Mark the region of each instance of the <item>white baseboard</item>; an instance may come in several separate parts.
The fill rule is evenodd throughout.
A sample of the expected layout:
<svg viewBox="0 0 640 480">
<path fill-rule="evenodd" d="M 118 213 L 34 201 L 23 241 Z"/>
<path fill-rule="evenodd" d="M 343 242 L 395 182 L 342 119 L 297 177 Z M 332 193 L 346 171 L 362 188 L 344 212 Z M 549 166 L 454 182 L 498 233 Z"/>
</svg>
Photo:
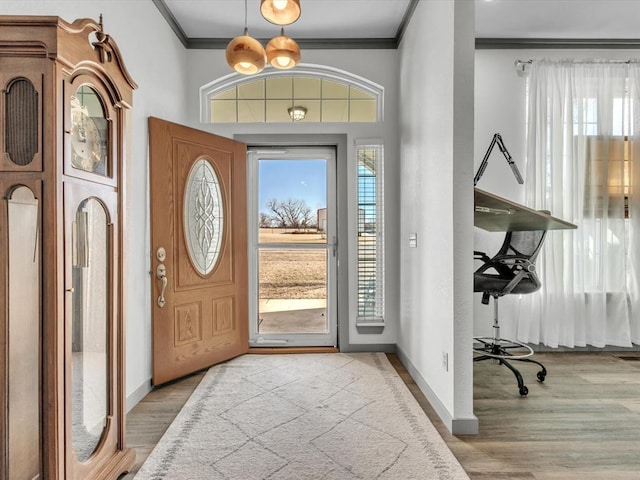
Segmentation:
<svg viewBox="0 0 640 480">
<path fill-rule="evenodd" d="M 151 379 L 149 379 L 145 382 L 144 382 L 130 394 L 126 397 L 126 411 L 128 412 L 148 394 L 152 389 L 151 383 Z"/>
<path fill-rule="evenodd" d="M 341 353 L 370 352 L 396 353 L 396 344 L 356 344 L 352 343 L 345 345 L 340 345 L 339 349 Z"/>
<path fill-rule="evenodd" d="M 479 423 L 477 417 L 471 415 L 470 417 L 458 418 L 453 417 L 446 407 L 442 403 L 416 368 L 411 362 L 408 357 L 398 345 L 397 348 L 397 354 L 400 360 L 406 369 L 450 432 L 455 435 L 460 435 L 477 434 L 479 430 Z"/>
</svg>

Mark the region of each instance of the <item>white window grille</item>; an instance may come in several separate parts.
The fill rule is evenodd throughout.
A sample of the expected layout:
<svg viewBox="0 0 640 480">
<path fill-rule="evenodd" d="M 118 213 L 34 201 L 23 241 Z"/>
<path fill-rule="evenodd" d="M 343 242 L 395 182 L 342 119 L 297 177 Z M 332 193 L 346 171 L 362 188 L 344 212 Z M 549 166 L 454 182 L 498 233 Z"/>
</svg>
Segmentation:
<svg viewBox="0 0 640 480">
<path fill-rule="evenodd" d="M 245 75 L 234 73 L 214 81 L 200 88 L 201 118 L 202 123 L 255 123 L 300 122 L 304 123 L 351 122 L 377 122 L 383 120 L 384 91 L 383 87 L 368 80 L 345 71 L 320 65 L 300 64 L 293 71 L 268 69 L 249 78 Z M 293 116 L 289 110 L 304 110 L 304 116 Z"/>
</svg>

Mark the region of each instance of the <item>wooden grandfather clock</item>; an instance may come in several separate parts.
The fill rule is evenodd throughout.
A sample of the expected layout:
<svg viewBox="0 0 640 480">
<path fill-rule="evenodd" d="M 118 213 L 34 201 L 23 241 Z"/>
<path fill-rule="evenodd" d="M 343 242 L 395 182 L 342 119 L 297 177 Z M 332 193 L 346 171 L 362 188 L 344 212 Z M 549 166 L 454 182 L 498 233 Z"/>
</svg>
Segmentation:
<svg viewBox="0 0 640 480">
<path fill-rule="evenodd" d="M 55 16 L 0 16 L 0 270 L 2 277 L 0 284 L 0 478 L 14 480 L 68 480 L 115 479 L 132 466 L 136 454 L 125 446 L 125 381 L 122 258 L 127 122 L 136 86 L 126 69 L 115 41 L 103 32 L 102 21 L 82 19 L 69 23 Z"/>
</svg>

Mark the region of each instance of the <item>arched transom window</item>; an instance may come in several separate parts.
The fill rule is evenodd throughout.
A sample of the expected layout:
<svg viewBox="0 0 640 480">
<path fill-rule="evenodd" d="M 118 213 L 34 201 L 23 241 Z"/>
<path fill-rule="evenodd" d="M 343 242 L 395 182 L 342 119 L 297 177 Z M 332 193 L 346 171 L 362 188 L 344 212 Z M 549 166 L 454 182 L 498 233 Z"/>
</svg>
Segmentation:
<svg viewBox="0 0 640 480">
<path fill-rule="evenodd" d="M 250 77 L 234 73 L 202 87 L 200 91 L 203 123 L 232 123 L 317 122 L 375 122 L 382 121 L 383 87 L 360 77 L 332 68 L 304 64 L 291 71 L 271 71 Z"/>
</svg>

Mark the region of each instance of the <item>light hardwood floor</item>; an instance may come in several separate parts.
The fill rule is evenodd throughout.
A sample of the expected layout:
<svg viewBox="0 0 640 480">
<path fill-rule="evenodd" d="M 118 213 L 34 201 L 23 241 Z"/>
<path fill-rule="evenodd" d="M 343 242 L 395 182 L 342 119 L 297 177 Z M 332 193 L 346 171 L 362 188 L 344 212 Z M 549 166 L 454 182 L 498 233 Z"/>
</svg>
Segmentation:
<svg viewBox="0 0 640 480">
<path fill-rule="evenodd" d="M 126 435 L 127 445 L 136 449 L 136 462 L 129 473 L 120 478 L 128 480 L 132 479 L 188 399 L 207 371 L 203 370 L 179 380 L 154 389 L 128 413 L 126 420 Z"/>
<path fill-rule="evenodd" d="M 474 364 L 474 408 L 480 424 L 480 434 L 471 436 L 454 436 L 449 433 L 395 355 L 389 354 L 389 359 L 471 478 L 475 480 L 524 479 L 549 480 L 640 480 L 640 354 L 578 353 L 538 353 L 535 359 L 543 361 L 549 373 L 543 385 L 535 380 L 537 369 L 534 365 L 522 365 L 520 369 L 530 392 L 527 397 L 519 397 L 515 379 L 508 369 L 490 361 Z M 129 445 L 136 448 L 138 455 L 133 471 L 123 478 L 130 480 L 203 376 L 201 372 L 152 392 L 130 412 L 127 418 L 127 439 Z M 623 360 L 616 355 L 634 356 L 636 360 Z"/>
</svg>

